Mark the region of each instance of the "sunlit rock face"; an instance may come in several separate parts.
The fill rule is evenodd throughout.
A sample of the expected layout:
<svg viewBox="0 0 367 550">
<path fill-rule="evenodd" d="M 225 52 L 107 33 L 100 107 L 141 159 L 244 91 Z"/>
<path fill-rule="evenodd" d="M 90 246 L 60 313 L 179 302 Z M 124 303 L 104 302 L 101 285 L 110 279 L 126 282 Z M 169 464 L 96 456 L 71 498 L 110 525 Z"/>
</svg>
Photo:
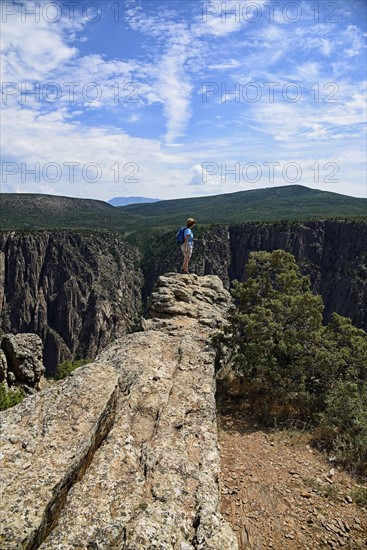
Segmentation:
<svg viewBox="0 0 367 550">
<path fill-rule="evenodd" d="M 3 413 L 1 442 L 3 487 L 0 527 L 0 545 L 2 549 L 125 549 L 234 550 L 238 548 L 236 536 L 219 513 L 220 495 L 219 476 L 220 466 L 217 435 L 215 397 L 215 353 L 210 344 L 210 336 L 225 323 L 232 300 L 219 279 L 213 276 L 167 274 L 159 278 L 150 299 L 149 313 L 143 324 L 143 330 L 115 340 L 90 364 L 79 368 L 66 380 L 56 383 Z"/>
</svg>

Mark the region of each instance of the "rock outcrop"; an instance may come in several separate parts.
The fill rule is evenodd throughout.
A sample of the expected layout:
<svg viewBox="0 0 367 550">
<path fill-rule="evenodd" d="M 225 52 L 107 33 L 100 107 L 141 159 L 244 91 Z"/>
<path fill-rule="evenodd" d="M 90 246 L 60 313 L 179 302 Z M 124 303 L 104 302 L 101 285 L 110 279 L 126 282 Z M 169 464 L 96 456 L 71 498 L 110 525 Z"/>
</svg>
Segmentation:
<svg viewBox="0 0 367 550">
<path fill-rule="evenodd" d="M 314 291 L 322 295 L 325 304 L 324 319 L 328 323 L 334 311 L 340 314 L 351 318 L 353 323 L 367 331 L 367 223 L 355 221 L 309 221 L 302 223 L 259 223 L 233 224 L 229 226 L 214 226 L 195 242 L 193 258 L 190 265 L 198 275 L 213 274 L 219 276 L 227 289 L 234 278 L 243 281 L 246 275 L 245 268 L 250 252 L 264 250 L 269 252 L 278 249 L 283 249 L 293 254 L 301 266 L 303 273 L 310 276 Z M 165 271 L 175 269 L 183 261 L 179 250 L 176 256 L 172 254 L 172 236 L 167 238 L 166 251 L 160 244 L 160 255 L 146 260 L 144 293 L 147 297 L 151 292 L 156 278 Z"/>
<path fill-rule="evenodd" d="M 45 372 L 45 368 L 42 362 L 43 352 L 43 347 L 41 339 L 35 334 L 8 334 L 3 337 L 1 341 L 1 349 L 5 355 L 6 366 L 0 369 L 0 382 L 2 376 L 1 374 L 4 370 L 4 378 L 9 386 L 13 384 L 21 385 L 29 391 L 40 389 L 40 381 Z"/>
<path fill-rule="evenodd" d="M 150 301 L 150 312 L 142 331 L 122 337 L 108 346 L 93 363 L 79 368 L 66 380 L 56 383 L 3 413 L 1 443 L 3 485 L 0 527 L 0 547 L 5 550 L 18 548 L 35 549 L 178 550 L 234 550 L 238 548 L 235 534 L 220 515 L 219 455 L 217 438 L 214 373 L 215 353 L 209 342 L 213 330 L 222 326 L 231 303 L 230 297 L 218 278 L 168 274 L 159 278 Z"/>
<path fill-rule="evenodd" d="M 114 338 L 130 332 L 135 319 L 140 316 L 142 279 L 138 266 L 138 252 L 121 239 L 111 234 L 36 231 L 38 232 L 10 232 L 0 234 L 0 332 L 7 333 L 33 332 L 40 336 L 44 345 L 43 361 L 47 375 L 54 375 L 59 362 L 65 359 L 93 357 Z"/>
<path fill-rule="evenodd" d="M 8 383 L 8 369 L 6 357 L 4 352 L 0 348 L 0 383 L 4 382 Z"/>
</svg>

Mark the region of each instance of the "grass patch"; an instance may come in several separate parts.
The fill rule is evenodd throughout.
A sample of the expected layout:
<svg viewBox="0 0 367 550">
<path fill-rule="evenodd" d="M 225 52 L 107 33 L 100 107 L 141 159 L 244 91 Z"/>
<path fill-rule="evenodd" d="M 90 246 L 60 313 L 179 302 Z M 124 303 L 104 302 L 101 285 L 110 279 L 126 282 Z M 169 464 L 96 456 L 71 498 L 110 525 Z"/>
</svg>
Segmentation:
<svg viewBox="0 0 367 550">
<path fill-rule="evenodd" d="M 353 493 L 352 497 L 356 504 L 362 507 L 367 507 L 367 488 L 360 487 Z"/>
</svg>

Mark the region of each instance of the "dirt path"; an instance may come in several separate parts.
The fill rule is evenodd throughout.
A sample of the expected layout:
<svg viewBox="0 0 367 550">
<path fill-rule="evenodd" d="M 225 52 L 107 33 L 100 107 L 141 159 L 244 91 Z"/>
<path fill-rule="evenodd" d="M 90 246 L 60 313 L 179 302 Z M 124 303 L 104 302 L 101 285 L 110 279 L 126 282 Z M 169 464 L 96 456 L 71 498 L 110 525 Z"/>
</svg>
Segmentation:
<svg viewBox="0 0 367 550">
<path fill-rule="evenodd" d="M 262 550 L 266 549 L 287 550 L 338 548 L 367 549 L 367 510 L 354 502 L 355 491 L 361 487 L 353 478 L 335 467 L 309 445 L 307 435 L 294 432 L 266 432 L 260 429 L 252 422 L 234 415 L 233 407 L 229 401 L 221 404 L 221 415 L 219 419 L 219 439 L 221 450 L 222 514 L 232 525 L 237 533 L 241 549 Z"/>
</svg>

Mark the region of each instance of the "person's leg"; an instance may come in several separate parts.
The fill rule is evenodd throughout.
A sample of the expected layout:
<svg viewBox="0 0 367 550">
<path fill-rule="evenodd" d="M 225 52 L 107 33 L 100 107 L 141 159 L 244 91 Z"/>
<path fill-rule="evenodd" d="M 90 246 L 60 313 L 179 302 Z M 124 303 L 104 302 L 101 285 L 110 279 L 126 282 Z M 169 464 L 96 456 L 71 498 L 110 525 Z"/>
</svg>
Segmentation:
<svg viewBox="0 0 367 550">
<path fill-rule="evenodd" d="M 184 258 L 182 267 L 182 271 L 186 273 L 188 272 L 188 266 L 191 254 L 191 249 L 189 249 L 189 253 L 187 255 L 186 251 L 186 247 L 184 243 L 181 247 L 182 253 L 183 251 Z"/>
<path fill-rule="evenodd" d="M 182 268 L 184 272 L 188 272 L 188 268 L 190 256 L 189 255 L 185 255 L 184 258 L 184 260 Z"/>
</svg>

